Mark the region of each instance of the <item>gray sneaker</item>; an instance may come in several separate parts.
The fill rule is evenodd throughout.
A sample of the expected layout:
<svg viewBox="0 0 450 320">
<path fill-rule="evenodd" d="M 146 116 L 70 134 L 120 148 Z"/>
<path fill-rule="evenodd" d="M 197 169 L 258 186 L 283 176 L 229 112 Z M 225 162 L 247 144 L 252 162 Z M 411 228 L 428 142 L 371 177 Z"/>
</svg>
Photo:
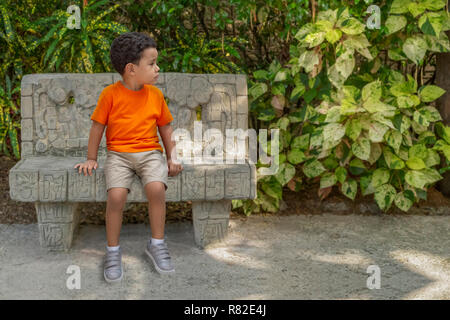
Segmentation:
<svg viewBox="0 0 450 320">
<path fill-rule="evenodd" d="M 122 256 L 121 249 L 120 247 L 118 251 L 108 251 L 107 249 L 104 267 L 104 276 L 105 280 L 109 283 L 118 282 L 122 280 L 123 273 Z"/>
<path fill-rule="evenodd" d="M 174 273 L 175 269 L 172 263 L 166 243 L 164 243 L 155 245 L 151 245 L 147 244 L 145 251 L 147 255 L 152 261 L 154 265 L 156 270 L 161 274 Z"/>
</svg>

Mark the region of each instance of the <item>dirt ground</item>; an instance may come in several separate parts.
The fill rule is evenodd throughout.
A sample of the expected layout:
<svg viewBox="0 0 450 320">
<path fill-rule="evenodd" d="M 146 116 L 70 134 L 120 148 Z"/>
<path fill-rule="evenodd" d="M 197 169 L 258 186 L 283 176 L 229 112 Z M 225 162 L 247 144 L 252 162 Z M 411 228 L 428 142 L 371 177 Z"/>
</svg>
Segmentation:
<svg viewBox="0 0 450 320">
<path fill-rule="evenodd" d="M 324 201 L 320 201 L 317 192 L 317 186 L 313 185 L 300 192 L 293 192 L 286 188 L 283 192 L 284 200 L 281 205 L 281 210 L 276 213 L 256 213 L 252 215 L 268 216 L 275 215 L 281 216 L 290 215 L 301 215 L 329 213 L 336 214 L 388 215 L 415 215 L 419 214 L 431 215 L 450 214 L 450 199 L 445 197 L 435 189 L 429 190 L 427 201 L 422 201 L 414 206 L 407 214 L 395 208 L 391 208 L 386 214 L 379 210 L 372 197 L 357 197 L 354 202 L 345 197 L 335 188 Z M 23 224 L 36 223 L 37 219 L 35 211 L 34 203 L 17 202 L 10 199 L 9 192 L 9 171 L 17 162 L 3 155 L 0 158 L 0 205 L 0 224 L 9 224 L 16 223 Z M 100 203 L 80 203 L 81 217 L 81 224 L 105 225 L 106 202 Z M 191 202 L 167 202 L 167 211 L 166 222 L 170 223 L 188 221 L 192 221 Z M 148 223 L 148 203 L 130 203 L 124 211 L 123 218 L 123 223 Z M 247 218 L 239 209 L 231 212 L 230 219 L 245 219 Z"/>
<path fill-rule="evenodd" d="M 48 252 L 39 247 L 39 231 L 36 224 L 0 224 L 0 300 L 45 299 L 97 300 L 136 299 L 245 300 L 288 299 L 409 300 L 422 299 L 450 300 L 450 220 L 448 216 L 350 215 L 322 214 L 316 215 L 266 216 L 257 215 L 246 218 L 230 220 L 228 235 L 223 242 L 202 250 L 195 245 L 192 222 L 168 223 L 165 234 L 176 271 L 173 275 L 159 275 L 143 253 L 150 229 L 146 224 L 127 224 L 122 227 L 120 244 L 123 249 L 124 279 L 112 287 L 103 279 L 103 263 L 105 252 L 105 229 L 99 225 L 82 225 L 76 235 L 71 250 L 67 252 Z M 70 276 L 69 268 L 79 267 L 80 289 L 66 287 Z M 379 287 L 374 287 L 374 270 L 378 270 Z"/>
</svg>

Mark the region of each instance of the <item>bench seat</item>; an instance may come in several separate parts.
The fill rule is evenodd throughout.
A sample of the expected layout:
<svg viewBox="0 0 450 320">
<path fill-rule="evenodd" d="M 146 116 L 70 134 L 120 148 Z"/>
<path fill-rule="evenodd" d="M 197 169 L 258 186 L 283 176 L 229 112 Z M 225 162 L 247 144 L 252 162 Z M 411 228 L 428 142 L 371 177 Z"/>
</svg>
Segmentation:
<svg viewBox="0 0 450 320">
<path fill-rule="evenodd" d="M 92 176 L 81 174 L 74 167 L 76 163 L 84 162 L 86 158 L 76 157 L 63 157 L 47 156 L 45 157 L 30 157 L 19 161 L 10 171 L 9 185 L 10 189 L 10 196 L 12 200 L 24 202 L 103 202 L 107 200 L 106 184 L 104 170 L 105 158 L 98 159 L 99 168 L 93 171 Z M 174 177 L 168 177 L 168 188 L 166 192 L 166 201 L 174 202 L 191 200 L 249 199 L 247 198 L 255 198 L 256 178 L 256 166 L 247 161 L 242 164 L 237 163 L 231 164 L 183 164 L 184 170 L 178 175 Z M 143 187 L 138 176 L 136 174 L 126 201 L 131 202 L 147 202 Z"/>
</svg>

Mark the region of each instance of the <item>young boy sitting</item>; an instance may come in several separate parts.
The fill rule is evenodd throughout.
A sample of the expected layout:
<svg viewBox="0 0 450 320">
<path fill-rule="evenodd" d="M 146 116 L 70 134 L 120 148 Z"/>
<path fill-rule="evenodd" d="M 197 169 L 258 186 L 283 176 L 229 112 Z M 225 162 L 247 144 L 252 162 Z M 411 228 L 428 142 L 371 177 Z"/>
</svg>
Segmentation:
<svg viewBox="0 0 450 320">
<path fill-rule="evenodd" d="M 92 169 L 97 169 L 97 151 L 106 125 L 107 155 L 104 169 L 107 189 L 106 220 L 107 247 L 104 269 L 104 277 L 107 282 L 116 282 L 121 280 L 123 275 L 122 254 L 119 244 L 119 238 L 122 222 L 122 213 L 135 174 L 140 178 L 149 202 L 149 217 L 151 228 L 151 236 L 145 251 L 159 273 L 170 273 L 175 271 L 164 238 L 165 214 L 165 194 L 168 176 L 175 176 L 184 169 L 176 160 L 175 143 L 171 140 L 172 128 L 170 123 L 173 119 L 161 91 L 153 85 L 157 81 L 159 69 L 156 62 L 158 55 L 155 40 L 142 33 L 132 32 L 123 34 L 114 40 L 110 49 L 111 61 L 116 71 L 121 74 L 123 80 L 106 87 L 100 95 L 97 106 L 91 117 L 93 121 L 89 138 L 87 160 L 83 163 L 76 164 L 80 173 L 92 175 Z M 163 150 L 158 140 L 157 131 L 158 128 L 166 150 L 167 164 L 163 156 Z"/>
</svg>

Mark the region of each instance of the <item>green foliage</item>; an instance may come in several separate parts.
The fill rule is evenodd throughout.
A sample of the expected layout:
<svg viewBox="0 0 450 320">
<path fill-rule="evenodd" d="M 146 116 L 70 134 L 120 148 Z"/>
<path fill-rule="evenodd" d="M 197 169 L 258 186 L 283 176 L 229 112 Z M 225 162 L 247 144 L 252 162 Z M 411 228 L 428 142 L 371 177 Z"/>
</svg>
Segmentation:
<svg viewBox="0 0 450 320">
<path fill-rule="evenodd" d="M 249 90 L 253 111 L 263 123 L 268 122 L 268 128 L 280 128 L 280 137 L 285 132 L 293 137 L 291 144 L 281 151 L 288 155 L 288 161 L 296 166 L 291 182 L 297 179 L 320 181 L 319 196 L 328 194 L 330 188 L 337 186 L 342 193 L 351 199 L 355 199 L 359 188 L 363 196 L 372 194 L 379 207 L 386 211 L 394 205 L 406 212 L 416 202 L 425 197 L 427 188 L 442 178 L 441 157 L 450 163 L 450 128 L 440 122 L 442 119 L 433 102 L 446 92 L 437 86 L 423 83 L 418 77 L 418 69 L 423 68 L 430 54 L 434 52 L 450 52 L 449 40 L 444 32 L 450 29 L 449 16 L 442 10 L 444 1 L 411 2 L 408 0 L 394 0 L 389 7 L 383 7 L 383 14 L 387 17 L 386 24 L 379 32 L 367 30 L 360 10 L 366 7 L 338 8 L 319 11 L 316 20 L 306 23 L 295 34 L 296 43 L 291 44 L 290 60 L 284 65 L 274 60 L 267 69 L 254 71 L 255 82 Z M 390 60 L 401 60 L 415 65 L 416 72 L 413 76 L 404 72 L 403 74 L 382 61 L 380 53 L 387 52 Z M 261 193 L 264 192 L 267 179 L 260 179 Z M 302 154 L 296 161 L 289 161 L 289 155 Z M 289 124 L 279 119 L 290 119 Z"/>
<path fill-rule="evenodd" d="M 20 92 L 20 82 L 25 68 L 29 65 L 33 66 L 34 59 L 28 46 L 22 34 L 23 25 L 22 20 L 15 12 L 5 5 L 0 4 L 0 46 L 2 49 L 0 52 L 0 152 L 9 157 L 14 157 L 20 160 L 20 152 L 18 139 L 20 126 L 20 102 L 19 98 Z"/>
<path fill-rule="evenodd" d="M 17 104 L 15 96 L 20 90 L 20 83 L 14 79 L 12 82 L 6 74 L 5 80 L 6 90 L 0 87 L 0 149 L 6 156 L 11 157 L 7 142 L 7 138 L 8 138 L 15 158 L 20 159 L 20 154 L 18 138 L 18 129 L 20 129 L 20 121 L 16 120 L 19 116 L 19 109 L 16 104 Z"/>
<path fill-rule="evenodd" d="M 119 5 L 107 7 L 108 0 L 94 1 L 89 1 L 89 5 L 83 8 L 83 1 L 79 1 L 78 5 L 82 8 L 81 19 L 81 29 L 75 29 L 71 30 L 67 28 L 67 20 L 70 15 L 66 10 L 74 1 L 58 1 L 54 0 L 46 1 L 19 0 L 0 3 L 0 69 L 0 151 L 7 156 L 20 159 L 20 148 L 18 140 L 21 126 L 20 117 L 20 84 L 23 74 L 46 72 L 100 72 L 111 71 L 109 57 L 109 51 L 110 43 L 115 35 L 129 30 L 116 22 L 108 21 L 108 17 Z"/>
<path fill-rule="evenodd" d="M 31 48 L 35 48 L 42 45 L 47 48 L 42 62 L 43 63 L 45 72 L 59 71 L 66 72 L 83 72 L 90 73 L 97 72 L 112 71 L 109 55 L 109 49 L 113 39 L 120 34 L 129 31 L 128 28 L 114 21 L 109 21 L 108 16 L 119 8 L 119 3 L 111 6 L 105 6 L 110 2 L 107 0 L 99 0 L 95 1 L 89 1 L 88 5 L 84 7 L 80 1 L 81 14 L 80 29 L 68 27 L 68 21 L 72 15 L 64 9 L 55 10 L 50 17 L 44 17 L 35 21 L 31 24 L 31 28 L 44 31 L 40 37 L 31 42 Z"/>
<path fill-rule="evenodd" d="M 161 48 L 160 57 L 160 68 L 166 72 L 223 73 L 244 73 L 249 74 L 256 70 L 267 67 L 274 57 L 286 58 L 289 46 L 295 32 L 307 17 L 309 13 L 309 0 L 289 0 L 285 1 L 273 0 L 233 0 L 229 1 L 207 0 L 157 0 L 132 2 L 127 6 L 125 15 L 131 26 L 131 30 L 150 30 Z"/>
</svg>

